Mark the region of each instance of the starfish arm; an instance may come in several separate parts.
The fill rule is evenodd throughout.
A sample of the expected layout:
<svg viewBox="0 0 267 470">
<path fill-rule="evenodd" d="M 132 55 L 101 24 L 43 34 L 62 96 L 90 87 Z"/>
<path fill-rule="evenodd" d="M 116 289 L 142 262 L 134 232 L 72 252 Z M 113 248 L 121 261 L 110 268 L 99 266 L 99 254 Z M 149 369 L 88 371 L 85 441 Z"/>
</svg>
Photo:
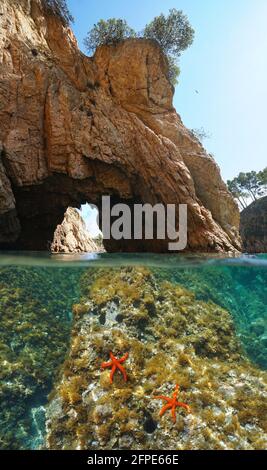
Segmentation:
<svg viewBox="0 0 267 470">
<path fill-rule="evenodd" d="M 177 398 L 177 396 L 179 392 L 179 387 L 180 389 L 179 385 L 176 385 L 175 390 L 173 394 L 173 399 L 176 400 Z"/>
<path fill-rule="evenodd" d="M 190 408 L 189 405 L 186 404 L 181 402 L 176 402 L 176 406 L 182 407 L 184 408 L 189 412 L 190 412 Z"/>
<path fill-rule="evenodd" d="M 116 365 L 113 365 L 112 368 L 110 375 L 110 383 L 113 383 L 113 377 L 116 370 Z"/>
<path fill-rule="evenodd" d="M 124 381 L 127 382 L 128 378 L 128 377 L 125 370 L 123 369 L 122 373 L 123 375 Z"/>
<path fill-rule="evenodd" d="M 175 405 L 173 405 L 172 408 L 171 412 L 173 421 L 175 424 L 176 420 L 176 412 Z"/>
<path fill-rule="evenodd" d="M 107 368 L 112 366 L 113 362 L 111 361 L 109 362 L 104 362 L 101 364 L 101 368 Z"/>
<path fill-rule="evenodd" d="M 168 397 L 161 395 L 159 396 L 151 397 L 154 399 L 160 399 L 168 402 L 169 404 L 172 400 L 172 399 Z"/>
<path fill-rule="evenodd" d="M 129 356 L 129 355 L 128 351 L 122 358 L 117 361 L 120 363 L 122 363 L 126 361 Z"/>
<path fill-rule="evenodd" d="M 169 403 L 167 404 L 163 407 L 162 408 L 159 414 L 161 416 L 170 408 L 171 408 L 172 405 Z"/>
<path fill-rule="evenodd" d="M 125 370 L 123 366 L 120 365 L 122 364 L 117 363 L 116 365 L 117 367 L 121 372 L 124 378 L 125 382 L 127 381 L 127 375 Z"/>
</svg>

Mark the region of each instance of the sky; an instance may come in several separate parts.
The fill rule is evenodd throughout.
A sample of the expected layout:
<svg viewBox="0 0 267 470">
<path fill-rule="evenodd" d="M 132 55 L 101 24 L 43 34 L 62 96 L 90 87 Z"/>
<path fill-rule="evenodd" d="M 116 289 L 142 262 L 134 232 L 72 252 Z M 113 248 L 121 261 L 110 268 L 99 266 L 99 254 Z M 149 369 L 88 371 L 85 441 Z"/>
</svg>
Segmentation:
<svg viewBox="0 0 267 470">
<path fill-rule="evenodd" d="M 81 49 L 85 52 L 83 42 L 88 30 L 100 19 L 117 18 L 124 18 L 130 26 L 139 31 L 156 16 L 162 13 L 167 13 L 170 8 L 181 9 L 188 17 L 191 24 L 195 30 L 194 44 L 180 57 L 181 74 L 175 91 L 174 106 L 188 128 L 203 128 L 211 136 L 203 142 L 208 152 L 212 153 L 220 167 L 224 180 L 233 178 L 241 171 L 260 170 L 267 166 L 266 138 L 267 134 L 266 117 L 267 107 L 267 0 L 136 0 L 131 2 L 124 0 L 66 0 L 75 19 L 73 27 Z"/>
<path fill-rule="evenodd" d="M 86 205 L 82 205 L 81 210 L 79 211 L 81 216 L 86 224 L 86 226 L 92 237 L 97 237 L 101 232 L 100 233 L 98 222 L 97 223 L 98 217 L 98 210 L 93 206 L 88 205 L 90 204 L 84 204 Z"/>
</svg>

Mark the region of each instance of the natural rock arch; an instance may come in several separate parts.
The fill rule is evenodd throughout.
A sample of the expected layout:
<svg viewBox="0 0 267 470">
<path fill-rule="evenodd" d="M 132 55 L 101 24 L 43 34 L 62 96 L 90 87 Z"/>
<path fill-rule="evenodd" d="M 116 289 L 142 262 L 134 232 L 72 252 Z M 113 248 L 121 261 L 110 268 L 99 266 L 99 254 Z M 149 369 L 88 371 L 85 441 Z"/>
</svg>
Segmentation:
<svg viewBox="0 0 267 470">
<path fill-rule="evenodd" d="M 0 172 L 0 248 L 46 249 L 56 227 L 62 221 L 67 206 L 77 207 L 86 202 L 98 205 L 102 195 L 110 194 L 114 201 L 173 204 L 184 203 L 188 205 L 189 251 L 229 251 L 240 248 L 238 209 L 221 178 L 219 169 L 212 157 L 207 154 L 201 144 L 184 126 L 172 103 L 174 89 L 168 80 L 167 62 L 158 45 L 152 41 L 136 39 L 125 41 L 115 46 L 102 46 L 91 59 L 80 53 L 71 30 L 63 26 L 59 19 L 44 13 L 41 0 L 3 0 L 0 30 L 0 146 L 1 151 Z M 124 251 L 167 251 L 167 242 L 111 242 L 105 244 L 109 250 Z"/>
</svg>

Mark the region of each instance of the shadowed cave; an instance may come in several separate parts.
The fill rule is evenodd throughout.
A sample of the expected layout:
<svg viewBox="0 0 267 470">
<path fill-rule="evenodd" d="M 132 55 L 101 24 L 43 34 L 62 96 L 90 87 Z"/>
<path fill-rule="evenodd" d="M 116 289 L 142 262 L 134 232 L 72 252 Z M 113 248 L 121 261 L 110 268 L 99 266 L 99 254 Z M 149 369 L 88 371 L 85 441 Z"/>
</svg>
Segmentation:
<svg viewBox="0 0 267 470">
<path fill-rule="evenodd" d="M 10 243 L 0 243 L 0 248 L 6 250 L 16 250 L 45 251 L 49 250 L 53 239 L 56 227 L 63 222 L 65 212 L 69 206 L 80 209 L 84 204 L 93 204 L 99 209 L 99 229 L 102 230 L 102 225 L 101 202 L 102 195 L 111 195 L 111 209 L 114 204 L 125 203 L 131 208 L 136 203 L 143 203 L 140 198 L 130 199 L 122 199 L 115 191 L 108 193 L 105 189 L 102 193 L 97 184 L 92 184 L 92 179 L 76 180 L 64 175 L 56 174 L 47 179 L 43 184 L 19 188 L 17 187 L 13 188 L 14 195 L 16 200 L 17 217 L 20 225 L 18 238 Z M 104 240 L 104 246 L 107 252 L 123 252 L 158 251 L 166 252 L 166 242 L 163 240 L 133 240 L 133 236 L 131 240 Z M 11 227 L 14 228 L 11 219 Z"/>
</svg>

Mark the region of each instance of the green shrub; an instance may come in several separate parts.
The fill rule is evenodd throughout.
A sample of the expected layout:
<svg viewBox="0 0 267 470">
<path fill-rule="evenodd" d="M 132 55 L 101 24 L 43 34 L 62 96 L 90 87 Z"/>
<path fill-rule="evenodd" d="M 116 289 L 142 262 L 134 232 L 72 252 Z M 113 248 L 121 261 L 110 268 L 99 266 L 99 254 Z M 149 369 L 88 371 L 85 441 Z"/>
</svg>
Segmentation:
<svg viewBox="0 0 267 470">
<path fill-rule="evenodd" d="M 194 35 L 194 31 L 189 22 L 187 16 L 183 14 L 183 12 L 175 9 L 171 9 L 168 15 L 161 14 L 160 16 L 154 18 L 145 28 L 143 34 L 145 38 L 153 39 L 157 41 L 167 56 L 168 55 L 179 57 L 182 51 L 186 50 L 193 43 Z"/>
<path fill-rule="evenodd" d="M 84 42 L 86 48 L 89 53 L 94 52 L 97 47 L 101 45 L 111 45 L 119 42 L 127 38 L 136 37 L 135 31 L 131 28 L 130 28 L 125 20 L 112 18 L 106 21 L 101 19 L 88 33 L 86 38 Z"/>
<path fill-rule="evenodd" d="M 180 11 L 172 8 L 167 16 L 162 14 L 152 20 L 138 36 L 138 37 L 155 40 L 159 45 L 168 58 L 169 66 L 169 71 L 168 78 L 173 85 L 177 85 L 180 71 L 177 60 L 181 53 L 192 44 L 194 36 L 194 31 L 189 22 L 187 17 Z M 112 18 L 106 21 L 101 19 L 88 33 L 84 41 L 85 46 L 88 53 L 94 53 L 95 49 L 102 45 L 110 45 L 115 44 L 125 39 L 130 38 L 137 37 L 136 33 L 127 23 L 125 20 Z"/>
<path fill-rule="evenodd" d="M 168 15 L 161 14 L 160 16 L 156 17 L 148 24 L 146 26 L 142 34 L 146 38 L 156 40 L 168 58 L 169 62 L 169 79 L 174 86 L 178 83 L 178 78 L 180 73 L 180 69 L 177 64 L 177 59 L 181 54 L 181 52 L 187 49 L 193 43 L 194 35 L 194 31 L 189 22 L 188 17 L 182 13 L 184 12 L 174 9 L 170 9 Z"/>
<path fill-rule="evenodd" d="M 178 78 L 180 74 L 180 68 L 177 64 L 175 58 L 169 55 L 168 57 L 167 55 L 169 68 L 168 77 L 173 86 L 176 86 L 178 83 Z"/>
</svg>

